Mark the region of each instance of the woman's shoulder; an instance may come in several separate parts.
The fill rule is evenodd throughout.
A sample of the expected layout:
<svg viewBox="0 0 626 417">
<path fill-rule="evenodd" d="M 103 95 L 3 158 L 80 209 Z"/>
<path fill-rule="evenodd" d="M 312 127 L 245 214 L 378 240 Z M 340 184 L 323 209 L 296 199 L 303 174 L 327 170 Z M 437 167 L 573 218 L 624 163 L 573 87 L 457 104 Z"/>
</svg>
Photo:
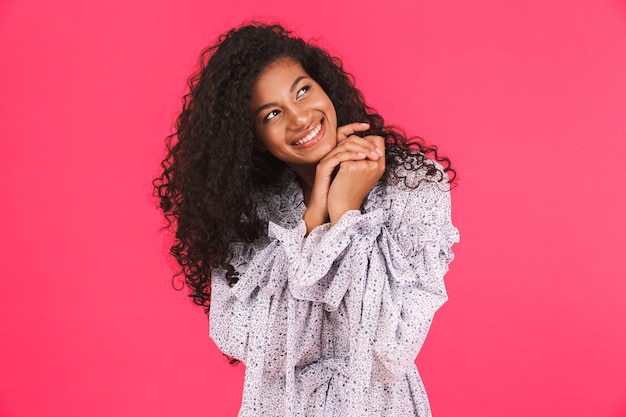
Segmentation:
<svg viewBox="0 0 626 417">
<path fill-rule="evenodd" d="M 418 166 L 413 166 L 409 164 L 399 164 L 390 168 L 385 180 L 378 183 L 372 190 L 368 196 L 364 206 L 366 212 L 381 208 L 388 212 L 390 216 L 399 211 L 403 211 L 408 204 L 426 208 L 434 204 L 444 194 L 449 192 L 450 186 L 447 174 L 441 164 L 431 159 L 424 159 L 425 163 Z"/>
</svg>

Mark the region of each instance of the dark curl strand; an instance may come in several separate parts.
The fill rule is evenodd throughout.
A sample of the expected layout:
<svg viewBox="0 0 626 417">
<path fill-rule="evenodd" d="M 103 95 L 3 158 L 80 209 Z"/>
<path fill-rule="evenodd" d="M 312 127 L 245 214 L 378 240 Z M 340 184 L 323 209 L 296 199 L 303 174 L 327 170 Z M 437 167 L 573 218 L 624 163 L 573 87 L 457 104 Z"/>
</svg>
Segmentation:
<svg viewBox="0 0 626 417">
<path fill-rule="evenodd" d="M 214 268 L 224 268 L 230 286 L 238 280 L 237 273 L 230 263 L 229 245 L 234 242 L 251 242 L 258 238 L 264 226 L 257 216 L 251 197 L 253 192 L 278 180 L 286 166 L 270 154 L 255 149 L 251 115 L 248 109 L 251 87 L 261 72 L 277 59 L 288 57 L 301 64 L 304 69 L 326 92 L 336 108 L 338 126 L 363 121 L 370 123 L 370 130 L 359 135 L 378 135 L 385 138 L 387 169 L 381 181 L 394 183 L 403 180 L 408 187 L 418 187 L 399 174 L 398 168 L 424 171 L 428 180 L 453 183 L 456 175 L 448 159 L 439 155 L 435 146 L 426 146 L 420 138 L 407 136 L 402 130 L 385 124 L 384 119 L 366 104 L 362 94 L 355 87 L 352 75 L 344 71 L 342 62 L 325 51 L 296 37 L 279 25 L 256 23 L 233 29 L 220 36 L 217 42 L 203 51 L 199 60 L 199 69 L 188 81 L 189 92 L 184 96 L 182 111 L 175 122 L 175 132 L 166 139 L 167 155 L 161 163 L 162 174 L 152 182 L 168 225 L 176 234 L 170 252 L 182 267 L 177 275 L 183 274 L 193 302 L 209 310 L 211 273 Z M 439 168 L 432 160 L 439 162 L 444 169 Z"/>
</svg>

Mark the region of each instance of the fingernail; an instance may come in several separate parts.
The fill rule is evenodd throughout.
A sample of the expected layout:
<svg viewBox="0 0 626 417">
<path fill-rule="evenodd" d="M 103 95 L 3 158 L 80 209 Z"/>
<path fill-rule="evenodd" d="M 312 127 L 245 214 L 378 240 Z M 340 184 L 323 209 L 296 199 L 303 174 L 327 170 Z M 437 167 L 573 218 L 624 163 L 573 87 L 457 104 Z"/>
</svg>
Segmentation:
<svg viewBox="0 0 626 417">
<path fill-rule="evenodd" d="M 366 157 L 366 154 L 364 153 L 359 152 L 357 155 L 360 157 Z"/>
<path fill-rule="evenodd" d="M 369 123 L 363 122 L 359 123 L 364 126 L 369 126 Z"/>
<path fill-rule="evenodd" d="M 381 156 L 381 158 L 384 154 L 377 146 L 376 150 L 376 154 L 377 152 L 378 156 Z"/>
</svg>

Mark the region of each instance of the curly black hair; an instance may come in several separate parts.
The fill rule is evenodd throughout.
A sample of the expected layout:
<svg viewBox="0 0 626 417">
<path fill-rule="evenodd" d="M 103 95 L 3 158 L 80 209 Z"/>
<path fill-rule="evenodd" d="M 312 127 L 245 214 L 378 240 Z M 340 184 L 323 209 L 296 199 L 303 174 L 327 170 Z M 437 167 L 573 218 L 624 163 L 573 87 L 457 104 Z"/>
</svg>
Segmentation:
<svg viewBox="0 0 626 417">
<path fill-rule="evenodd" d="M 440 182 L 452 182 L 456 175 L 448 159 L 439 155 L 436 147 L 425 145 L 419 137 L 409 137 L 400 129 L 385 124 L 384 119 L 366 104 L 361 92 L 355 88 L 353 76 L 346 72 L 340 59 L 332 56 L 322 49 L 297 37 L 279 25 L 255 23 L 233 29 L 220 36 L 215 44 L 205 49 L 199 58 L 199 69 L 188 81 L 189 92 L 183 97 L 183 108 L 176 121 L 175 130 L 166 140 L 167 155 L 161 163 L 162 174 L 152 182 L 169 227 L 176 233 L 170 251 L 182 268 L 176 276 L 183 274 L 193 302 L 209 310 L 211 273 L 214 268 L 223 268 L 231 285 L 237 281 L 237 273 L 230 263 L 229 245 L 236 241 L 251 242 L 258 238 L 263 226 L 256 213 L 251 198 L 252 192 L 276 181 L 287 166 L 269 153 L 256 150 L 248 104 L 251 98 L 251 87 L 261 72 L 270 64 L 281 58 L 293 58 L 320 85 L 330 98 L 336 110 L 338 126 L 356 122 L 368 122 L 371 129 L 360 134 L 382 136 L 386 143 L 386 169 L 382 182 L 403 180 L 397 169 L 425 170 L 427 179 Z M 420 184 L 406 184 L 414 188 Z"/>
</svg>

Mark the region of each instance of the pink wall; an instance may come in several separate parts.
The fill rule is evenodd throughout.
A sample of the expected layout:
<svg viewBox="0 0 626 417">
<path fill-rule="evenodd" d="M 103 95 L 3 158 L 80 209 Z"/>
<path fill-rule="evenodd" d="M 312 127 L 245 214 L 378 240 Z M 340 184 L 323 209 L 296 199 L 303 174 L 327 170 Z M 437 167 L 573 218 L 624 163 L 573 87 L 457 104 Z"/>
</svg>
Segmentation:
<svg viewBox="0 0 626 417">
<path fill-rule="evenodd" d="M 150 189 L 186 80 L 201 48 L 227 28 L 251 17 L 273 16 L 341 55 L 369 100 L 388 120 L 439 145 L 453 160 L 460 173 L 460 186 L 453 191 L 454 219 L 463 236 L 447 279 L 451 300 L 440 312 L 418 361 L 437 416 L 626 416 L 626 286 L 624 260 L 626 228 L 626 3 L 615 0 L 506 2 L 479 0 L 320 1 L 316 2 L 231 0 L 226 2 L 117 0 L 99 3 L 75 0 L 40 1 L 6 0 L 0 3 L 0 102 L 2 203 L 0 293 L 0 417 L 65 416 L 235 416 L 240 396 L 243 366 L 230 367 L 207 336 L 207 322 L 200 311 L 170 287 L 171 268 Z"/>
</svg>

